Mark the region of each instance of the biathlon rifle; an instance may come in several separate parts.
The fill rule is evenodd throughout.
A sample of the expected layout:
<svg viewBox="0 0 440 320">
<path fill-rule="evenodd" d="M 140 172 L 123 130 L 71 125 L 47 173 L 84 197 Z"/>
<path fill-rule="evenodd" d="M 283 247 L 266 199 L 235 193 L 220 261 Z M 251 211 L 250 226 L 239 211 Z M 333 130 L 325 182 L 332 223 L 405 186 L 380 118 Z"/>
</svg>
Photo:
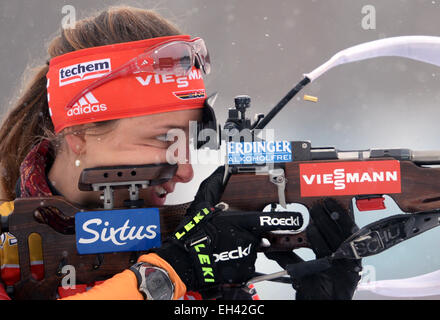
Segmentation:
<svg viewBox="0 0 440 320">
<path fill-rule="evenodd" d="M 301 89 L 335 66 L 371 58 L 386 56 L 404 57 L 440 66 L 440 37 L 416 36 L 406 36 L 368 42 L 339 52 L 328 61 L 305 76 L 266 116 L 258 115 L 253 123 L 244 114 L 250 105 L 250 97 L 238 96 L 235 100 L 235 108 L 229 109 L 229 116 L 222 130 L 217 124 L 211 105 L 214 97 L 206 99 L 204 114 L 205 121 L 198 126 L 196 147 L 219 148 L 222 140 L 226 141 L 228 151 L 224 181 L 225 187 L 221 201 L 228 204 L 229 208 L 242 211 L 268 211 L 275 219 L 280 211 L 298 211 L 298 204 L 305 208 L 301 212 L 301 224 L 292 231 L 272 232 L 265 235 L 270 245 L 260 247 L 260 251 L 288 251 L 311 246 L 306 235 L 307 226 L 313 223 L 308 214 L 308 209 L 326 197 L 334 198 L 353 216 L 353 202 L 359 211 L 365 211 L 385 209 L 384 196 L 389 196 L 403 212 L 372 223 L 360 229 L 344 242 L 330 259 L 357 259 L 380 253 L 393 246 L 439 225 L 440 213 L 440 169 L 432 166 L 440 164 L 440 151 L 415 151 L 407 149 L 378 149 L 341 151 L 334 148 L 314 148 L 309 141 L 266 141 L 257 135 Z M 112 275 L 130 267 L 142 251 L 84 254 L 78 253 L 75 235 L 75 216 L 84 210 L 73 205 L 61 197 L 38 198 L 15 199 L 13 214 L 1 219 L 1 231 L 13 234 L 18 239 L 21 279 L 15 286 L 15 298 L 52 298 L 64 275 L 62 271 L 64 265 L 75 265 L 77 282 L 89 283 Z M 113 209 L 113 189 L 128 188 L 129 198 L 124 204 L 126 208 L 144 207 L 143 201 L 139 197 L 139 189 L 162 183 L 172 178 L 176 170 L 175 164 L 95 168 L 84 171 L 79 182 L 79 190 L 102 191 L 103 210 Z M 32 278 L 30 270 L 28 238 L 31 233 L 40 233 L 42 240 L 44 267 L 44 279 L 38 281 Z M 159 208 L 161 237 L 166 237 L 176 228 L 191 203 Z M 294 269 L 251 279 L 251 283 L 295 273 Z M 259 161 L 255 154 L 273 159 L 277 157 L 282 160 L 269 163 Z M 214 130 L 214 136 L 204 129 Z"/>
</svg>

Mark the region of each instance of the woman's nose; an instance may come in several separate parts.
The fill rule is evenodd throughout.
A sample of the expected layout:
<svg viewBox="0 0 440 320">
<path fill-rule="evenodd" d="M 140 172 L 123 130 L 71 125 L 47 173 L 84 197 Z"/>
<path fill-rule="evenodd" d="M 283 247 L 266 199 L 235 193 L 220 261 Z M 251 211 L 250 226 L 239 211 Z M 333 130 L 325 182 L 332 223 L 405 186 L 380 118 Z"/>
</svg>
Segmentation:
<svg viewBox="0 0 440 320">
<path fill-rule="evenodd" d="M 173 179 L 176 182 L 186 183 L 192 180 L 194 176 L 194 173 L 193 168 L 191 164 L 178 164 L 178 168 L 176 174 Z"/>
</svg>

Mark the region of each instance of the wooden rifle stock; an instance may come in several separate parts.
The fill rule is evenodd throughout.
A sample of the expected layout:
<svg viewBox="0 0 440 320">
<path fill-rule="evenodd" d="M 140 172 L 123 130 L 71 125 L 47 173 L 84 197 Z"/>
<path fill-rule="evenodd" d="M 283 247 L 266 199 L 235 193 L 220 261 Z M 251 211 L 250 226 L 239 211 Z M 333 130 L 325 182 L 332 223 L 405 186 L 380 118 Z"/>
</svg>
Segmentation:
<svg viewBox="0 0 440 320">
<path fill-rule="evenodd" d="M 64 276 L 63 268 L 66 264 L 75 266 L 77 283 L 90 283 L 108 278 L 130 267 L 143 252 L 125 252 L 85 255 L 78 255 L 76 248 L 76 241 L 74 231 L 74 214 L 81 211 L 61 197 L 49 197 L 45 198 L 25 198 L 15 200 L 14 212 L 6 220 L 2 220 L 2 232 L 8 231 L 18 239 L 21 279 L 15 286 L 14 299 L 55 299 L 56 290 Z M 440 178 L 440 168 L 422 167 L 411 161 L 400 161 L 401 193 L 387 194 L 393 199 L 403 212 L 410 213 L 436 209 L 440 207 L 440 192 L 438 185 Z M 268 179 L 267 175 L 257 175 L 253 173 L 237 173 L 230 176 L 221 200 L 229 205 L 231 209 L 246 211 L 260 211 L 268 205 L 280 202 L 277 187 Z M 282 164 L 286 178 L 285 197 L 287 203 L 299 203 L 310 209 L 315 203 L 321 201 L 323 197 L 301 197 L 299 164 L 306 163 L 314 163 L 345 162 L 340 160 L 315 160 L 313 161 L 295 161 Z M 268 248 L 260 248 L 261 251 L 285 251 L 310 246 L 305 231 L 297 234 L 271 233 L 264 235 L 272 245 Z M 28 240 L 30 233 L 37 233 L 41 235 L 42 240 L 44 267 L 44 280 L 37 281 L 31 276 Z M 160 212 L 162 240 L 175 230 L 191 203 L 159 208 Z M 45 208 L 56 208 L 58 213 L 53 219 L 60 228 L 57 230 L 42 221 L 41 214 Z M 334 196 L 349 214 L 353 215 L 353 199 L 359 195 Z M 384 162 L 395 158 L 382 158 Z"/>
<path fill-rule="evenodd" d="M 74 215 L 82 210 L 67 202 L 63 197 L 48 197 L 46 198 L 24 198 L 15 200 L 14 212 L 9 217 L 7 223 L 3 223 L 2 232 L 8 230 L 17 240 L 20 265 L 20 281 L 14 285 L 14 299 L 54 299 L 56 295 L 56 289 L 61 283 L 62 279 L 66 274 L 62 268 L 67 265 L 75 266 L 76 282 L 86 284 L 106 279 L 128 268 L 136 262 L 138 257 L 144 252 L 123 252 L 83 255 L 77 254 L 75 233 L 66 234 L 64 226 L 75 227 Z M 37 281 L 32 277 L 30 264 L 28 238 L 31 233 L 36 233 L 41 236 L 43 252 L 44 274 L 44 279 Z M 185 204 L 160 208 L 161 232 L 161 238 L 163 239 L 174 231 L 190 204 Z M 57 230 L 45 223 L 41 223 L 41 212 L 48 208 L 55 209 L 59 214 L 58 219 L 63 222 L 63 230 Z"/>
<path fill-rule="evenodd" d="M 420 166 L 411 161 L 400 161 L 401 193 L 385 194 L 393 199 L 401 210 L 406 213 L 413 213 L 432 210 L 440 208 L 440 168 Z M 268 205 L 279 202 L 277 187 L 269 181 L 267 175 L 257 175 L 253 173 L 240 173 L 231 175 L 227 184 L 221 201 L 228 203 L 231 208 L 244 211 L 260 211 Z M 340 160 L 315 160 L 313 161 L 294 161 L 283 164 L 286 180 L 285 194 L 286 202 L 302 204 L 309 209 L 316 203 L 322 200 L 324 196 L 316 197 L 301 197 L 300 180 L 300 165 L 308 163 L 319 164 L 319 163 L 344 162 Z M 306 231 L 296 234 L 278 234 L 272 233 L 265 235 L 272 245 L 266 250 L 275 251 L 283 251 L 312 246 L 307 240 Z M 332 195 L 331 197 L 337 199 L 347 213 L 354 217 L 353 198 L 360 196 L 354 193 L 349 195 L 337 196 Z M 363 195 L 363 199 L 382 197 L 380 193 L 370 195 Z M 372 161 L 376 160 L 387 161 L 395 161 L 395 158 L 383 158 L 379 159 L 370 159 L 361 161 Z"/>
</svg>

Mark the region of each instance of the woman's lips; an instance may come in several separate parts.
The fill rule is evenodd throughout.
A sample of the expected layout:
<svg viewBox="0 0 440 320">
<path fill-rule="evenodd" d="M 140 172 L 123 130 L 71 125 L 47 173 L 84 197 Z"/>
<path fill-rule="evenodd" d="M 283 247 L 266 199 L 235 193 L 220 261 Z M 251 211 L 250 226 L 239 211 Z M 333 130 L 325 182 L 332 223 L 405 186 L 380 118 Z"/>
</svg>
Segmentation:
<svg viewBox="0 0 440 320">
<path fill-rule="evenodd" d="M 162 196 L 160 196 L 154 191 L 149 194 L 151 194 L 149 198 L 150 198 L 149 205 L 158 206 L 163 206 L 166 200 L 166 195 Z"/>
<path fill-rule="evenodd" d="M 152 205 L 160 206 L 164 205 L 164 204 L 166 200 L 166 196 L 174 191 L 174 185 L 168 184 L 162 184 L 164 185 L 160 185 L 152 187 L 150 192 Z"/>
<path fill-rule="evenodd" d="M 154 191 L 159 198 L 165 198 L 168 193 L 168 191 L 163 187 L 159 185 L 160 186 L 157 186 L 153 187 Z"/>
</svg>

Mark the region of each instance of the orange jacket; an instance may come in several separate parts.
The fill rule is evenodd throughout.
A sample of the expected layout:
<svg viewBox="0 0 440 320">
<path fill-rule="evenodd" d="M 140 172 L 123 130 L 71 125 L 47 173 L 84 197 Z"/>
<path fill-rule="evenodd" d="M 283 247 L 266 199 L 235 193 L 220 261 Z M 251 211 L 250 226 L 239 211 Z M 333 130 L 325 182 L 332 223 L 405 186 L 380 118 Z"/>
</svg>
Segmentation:
<svg viewBox="0 0 440 320">
<path fill-rule="evenodd" d="M 133 272 L 129 270 L 126 270 L 95 286 L 88 291 L 65 298 L 64 300 L 143 300 L 143 297 L 138 290 L 136 277 Z M 155 254 L 148 254 L 140 257 L 137 261 L 147 262 L 163 269 L 167 270 L 175 287 L 175 291 L 173 299 L 178 299 L 183 297 L 186 291 L 186 287 L 174 270 L 167 262 Z"/>
</svg>

